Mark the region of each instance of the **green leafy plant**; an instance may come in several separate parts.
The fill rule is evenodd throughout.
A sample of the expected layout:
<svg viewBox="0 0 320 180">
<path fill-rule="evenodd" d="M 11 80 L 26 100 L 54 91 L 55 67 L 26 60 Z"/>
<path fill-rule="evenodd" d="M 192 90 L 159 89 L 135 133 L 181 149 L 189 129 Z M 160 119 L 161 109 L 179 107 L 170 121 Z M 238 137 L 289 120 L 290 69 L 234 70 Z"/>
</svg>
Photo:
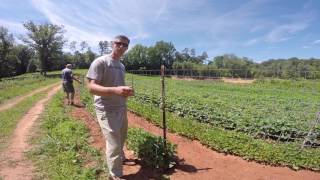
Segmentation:
<svg viewBox="0 0 320 180">
<path fill-rule="evenodd" d="M 159 169 L 165 169 L 175 164 L 176 156 L 176 145 L 174 145 L 168 142 L 165 150 L 164 145 L 164 139 L 161 137 L 157 137 L 139 128 L 130 128 L 128 131 L 128 136 L 127 145 L 129 149 L 133 150 L 136 155 L 148 166 Z M 165 155 L 166 152 L 166 157 Z"/>
</svg>

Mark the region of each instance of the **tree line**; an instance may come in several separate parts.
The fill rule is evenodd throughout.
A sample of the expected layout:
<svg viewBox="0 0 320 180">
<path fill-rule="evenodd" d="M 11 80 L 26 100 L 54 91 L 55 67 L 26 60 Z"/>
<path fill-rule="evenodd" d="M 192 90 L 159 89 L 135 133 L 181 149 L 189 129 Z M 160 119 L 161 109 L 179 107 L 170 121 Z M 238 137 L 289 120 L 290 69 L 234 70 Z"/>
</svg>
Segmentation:
<svg viewBox="0 0 320 180">
<path fill-rule="evenodd" d="M 9 32 L 7 28 L 0 26 L 0 78 L 14 76 L 26 73 L 38 71 L 45 76 L 47 71 L 60 70 L 68 63 L 72 63 L 77 68 L 88 68 L 93 60 L 98 56 L 91 48 L 86 41 L 78 42 L 74 41 L 68 42 L 64 36 L 65 31 L 62 25 L 60 26 L 48 23 L 36 24 L 32 21 L 29 21 L 23 24 L 27 32 L 25 35 L 19 35 L 18 37 L 14 37 L 12 33 Z M 106 41 L 100 41 L 98 45 L 100 50 L 99 51 L 100 55 L 110 52 L 110 42 Z M 69 48 L 68 52 L 64 52 L 63 48 Z"/>
<path fill-rule="evenodd" d="M 209 59 L 205 51 L 197 56 L 195 48 L 186 48 L 181 51 L 176 50 L 175 46 L 171 42 L 159 41 L 154 45 L 149 47 L 139 44 L 137 44 L 128 51 L 123 58 L 123 62 L 128 70 L 158 70 L 161 64 L 165 65 L 167 69 L 175 69 L 178 75 L 183 75 L 186 70 L 192 71 L 193 75 L 200 76 L 216 75 L 222 77 L 231 77 L 252 78 L 267 77 L 290 78 L 305 78 L 307 79 L 320 78 L 320 59 L 313 58 L 307 59 L 300 59 L 295 57 L 287 59 L 270 59 L 261 63 L 257 63 L 246 57 L 238 57 L 232 54 L 226 54 Z M 64 36 L 65 31 L 63 26 L 54 25 L 50 23 L 36 24 L 31 20 L 23 24 L 28 33 L 21 35 L 15 37 L 4 27 L 0 26 L 0 78 L 19 75 L 28 72 L 33 72 L 38 71 L 45 75 L 47 71 L 60 70 L 68 63 L 72 63 L 77 68 L 88 68 L 93 60 L 100 55 L 106 54 L 111 52 L 111 42 L 102 39 L 97 45 L 99 53 L 93 51 L 86 41 L 78 42 L 74 41 L 68 42 Z M 70 49 L 65 53 L 64 48 Z"/>
<path fill-rule="evenodd" d="M 224 77 L 252 78 L 273 77 L 287 79 L 291 78 L 320 79 L 320 59 L 313 58 L 307 59 L 300 59 L 295 57 L 287 59 L 270 59 L 261 63 L 257 63 L 246 57 L 238 57 L 233 54 L 226 54 L 219 56 L 217 56 L 210 60 L 206 52 L 202 52 L 201 55 L 196 55 L 195 49 L 185 48 L 180 52 L 176 50 L 173 44 L 169 42 L 159 41 L 153 46 L 148 47 L 138 44 L 133 47 L 124 57 L 124 62 L 128 70 L 148 70 L 159 69 L 160 64 L 164 64 L 167 69 L 174 69 L 177 75 L 205 76 Z"/>
</svg>

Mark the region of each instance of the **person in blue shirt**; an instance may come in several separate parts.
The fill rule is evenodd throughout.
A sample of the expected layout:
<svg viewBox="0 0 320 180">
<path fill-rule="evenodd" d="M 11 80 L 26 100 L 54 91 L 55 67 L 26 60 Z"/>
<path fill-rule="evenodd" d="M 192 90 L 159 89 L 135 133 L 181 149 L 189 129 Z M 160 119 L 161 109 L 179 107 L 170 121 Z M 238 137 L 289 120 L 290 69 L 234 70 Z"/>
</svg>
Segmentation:
<svg viewBox="0 0 320 180">
<path fill-rule="evenodd" d="M 75 80 L 81 84 L 81 81 L 76 78 L 73 74 L 71 69 L 72 67 L 72 65 L 71 64 L 67 64 L 65 68 L 62 71 L 62 83 L 63 89 L 67 96 L 66 96 L 68 101 L 68 105 L 73 105 L 74 103 L 74 96 L 75 92 L 73 84 L 73 80 Z"/>
</svg>

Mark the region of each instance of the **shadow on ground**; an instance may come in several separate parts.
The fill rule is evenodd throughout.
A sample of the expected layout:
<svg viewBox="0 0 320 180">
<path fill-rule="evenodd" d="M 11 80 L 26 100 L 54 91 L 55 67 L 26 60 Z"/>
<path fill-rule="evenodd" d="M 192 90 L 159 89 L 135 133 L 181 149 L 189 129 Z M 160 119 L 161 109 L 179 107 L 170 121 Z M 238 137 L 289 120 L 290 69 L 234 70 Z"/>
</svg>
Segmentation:
<svg viewBox="0 0 320 180">
<path fill-rule="evenodd" d="M 175 173 L 178 171 L 180 171 L 191 174 L 196 173 L 202 170 L 208 170 L 213 168 L 203 168 L 199 169 L 194 166 L 189 164 L 185 164 L 185 160 L 184 159 L 180 159 L 176 165 L 169 169 L 164 171 L 162 170 L 157 170 L 153 168 L 147 166 L 140 160 L 129 160 L 129 163 L 125 164 L 128 166 L 134 166 L 138 165 L 141 167 L 137 173 L 133 174 L 126 175 L 121 178 L 123 178 L 127 180 L 151 180 L 149 179 L 158 180 L 162 180 Z"/>
</svg>

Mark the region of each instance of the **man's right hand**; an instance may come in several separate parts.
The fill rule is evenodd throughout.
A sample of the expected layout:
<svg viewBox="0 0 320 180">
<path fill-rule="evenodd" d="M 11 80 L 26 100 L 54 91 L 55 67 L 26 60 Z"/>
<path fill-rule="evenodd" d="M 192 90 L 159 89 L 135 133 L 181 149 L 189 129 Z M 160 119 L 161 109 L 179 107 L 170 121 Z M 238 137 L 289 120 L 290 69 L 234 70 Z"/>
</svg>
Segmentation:
<svg viewBox="0 0 320 180">
<path fill-rule="evenodd" d="M 134 91 L 132 87 L 128 86 L 119 86 L 115 88 L 115 94 L 120 95 L 125 97 L 132 96 L 134 95 Z"/>
</svg>

